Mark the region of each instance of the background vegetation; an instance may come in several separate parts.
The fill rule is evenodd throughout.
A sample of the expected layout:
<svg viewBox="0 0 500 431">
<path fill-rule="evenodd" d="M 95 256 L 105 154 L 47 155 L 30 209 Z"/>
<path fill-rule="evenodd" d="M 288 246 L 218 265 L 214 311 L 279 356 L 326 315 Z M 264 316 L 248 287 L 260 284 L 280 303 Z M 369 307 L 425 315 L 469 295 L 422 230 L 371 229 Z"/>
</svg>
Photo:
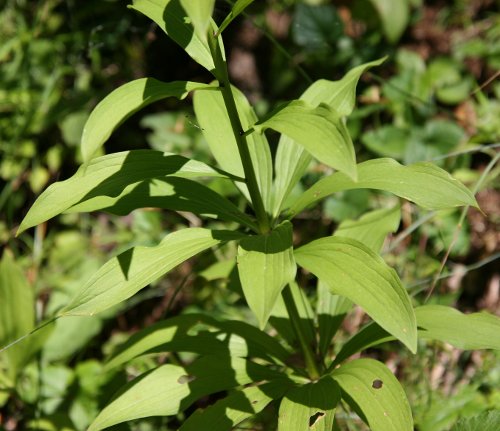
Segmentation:
<svg viewBox="0 0 500 431">
<path fill-rule="evenodd" d="M 316 78 L 338 79 L 351 67 L 387 55 L 386 63 L 364 75 L 358 87 L 358 108 L 348 122 L 360 161 L 375 156 L 391 156 L 405 164 L 425 160 L 435 161 L 474 190 L 482 210 L 424 212 L 405 202 L 401 227 L 385 244 L 385 259 L 396 268 L 406 286 L 419 301 L 454 306 L 463 311 L 487 310 L 500 315 L 499 232 L 498 149 L 500 145 L 500 15 L 497 2 L 485 0 L 409 1 L 387 0 L 323 1 L 269 0 L 256 2 L 225 37 L 231 76 L 263 115 L 281 101 L 296 97 Z M 6 0 L 0 13 L 0 239 L 3 249 L 0 271 L 0 347 L 24 335 L 65 305 L 75 290 L 109 257 L 134 245 L 157 243 L 164 234 L 183 226 L 198 226 L 203 222 L 192 214 L 143 210 L 119 218 L 101 214 L 66 214 L 15 238 L 18 225 L 37 195 L 51 182 L 71 176 L 81 161 L 79 146 L 82 128 L 92 108 L 112 89 L 132 79 L 150 75 L 166 82 L 187 77 L 207 83 L 211 78 L 145 18 L 126 8 L 123 1 Z M 32 349 L 17 354 L 14 368 L 4 369 L 0 352 L 0 429 L 84 430 L 118 387 L 128 378 L 124 372 L 102 372 L 104 359 L 111 349 L 135 331 L 182 310 L 201 311 L 242 320 L 253 319 L 238 293 L 237 280 L 218 262 L 223 256 L 213 256 L 186 263 L 115 310 L 92 318 L 71 317 L 51 325 L 28 339 Z M 500 367 L 498 352 L 464 352 L 436 342 L 414 356 L 403 350 L 370 349 L 366 355 L 382 359 L 405 384 L 419 431 L 474 430 L 472 417 L 487 412 L 500 409 Z M 210 163 L 207 147 L 188 103 L 169 100 L 155 104 L 123 125 L 106 144 L 107 152 L 139 147 L 179 153 Z M 358 217 L 367 210 L 386 207 L 394 201 L 382 194 L 364 190 L 339 193 L 301 216 L 297 242 L 332 231 L 335 226 Z M 145 420 L 113 428 L 141 430 L 176 429 L 178 419 Z M 343 325 L 346 338 L 366 322 L 362 310 L 356 309 Z M 268 408 L 246 429 L 268 429 L 277 413 Z M 135 362 L 126 371 L 134 376 L 150 366 L 148 357 Z M 240 196 L 216 182 L 211 185 L 241 206 Z M 311 184 L 327 169 L 318 164 L 301 187 Z M 214 17 L 220 23 L 231 7 L 220 0 Z M 345 429 L 363 429 L 361 422 L 345 417 Z M 14 305 L 6 299 L 16 297 Z"/>
</svg>

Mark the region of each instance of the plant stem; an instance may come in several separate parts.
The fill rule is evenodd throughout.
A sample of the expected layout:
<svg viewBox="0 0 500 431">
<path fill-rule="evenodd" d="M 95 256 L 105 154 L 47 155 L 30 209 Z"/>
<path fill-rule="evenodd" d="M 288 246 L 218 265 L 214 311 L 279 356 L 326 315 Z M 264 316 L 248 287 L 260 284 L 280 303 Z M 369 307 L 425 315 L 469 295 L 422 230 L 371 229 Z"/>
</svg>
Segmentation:
<svg viewBox="0 0 500 431">
<path fill-rule="evenodd" d="M 321 375 L 314 357 L 314 354 L 310 346 L 307 341 L 300 321 L 300 317 L 289 285 L 286 285 L 282 292 L 282 296 L 287 310 L 292 327 L 298 340 L 303 353 L 306 367 L 309 377 L 313 380 L 318 380 Z"/>
<path fill-rule="evenodd" d="M 215 67 L 214 75 L 219 82 L 221 91 L 230 121 L 233 132 L 237 145 L 244 172 L 246 182 L 259 227 L 260 233 L 264 234 L 270 231 L 269 219 L 265 209 L 254 169 L 244 133 L 236 106 L 229 79 L 227 65 L 223 57 L 218 37 L 214 37 L 210 32 L 207 36 Z"/>
</svg>

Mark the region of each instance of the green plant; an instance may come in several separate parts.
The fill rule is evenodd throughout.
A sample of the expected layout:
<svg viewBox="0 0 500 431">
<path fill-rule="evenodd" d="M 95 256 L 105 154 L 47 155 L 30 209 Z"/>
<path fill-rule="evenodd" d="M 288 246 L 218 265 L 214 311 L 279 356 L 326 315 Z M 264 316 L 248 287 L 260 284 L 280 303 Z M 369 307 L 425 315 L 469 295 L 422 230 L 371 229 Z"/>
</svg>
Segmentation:
<svg viewBox="0 0 500 431">
<path fill-rule="evenodd" d="M 412 414 L 402 386 L 383 363 L 369 358 L 348 360 L 359 351 L 390 340 L 398 340 L 415 353 L 419 338 L 445 341 L 465 349 L 499 348 L 500 319 L 484 313 L 465 315 L 449 307 L 427 304 L 416 308 L 397 275 L 379 255 L 384 237 L 399 227 L 399 207 L 370 212 L 357 221 L 342 225 L 334 235 L 318 238 L 298 247 L 294 246 L 294 217 L 307 207 L 336 192 L 366 188 L 389 192 L 429 209 L 439 209 L 478 205 L 470 191 L 443 170 L 427 162 L 404 166 L 389 157 L 356 164 L 354 148 L 344 120 L 354 109 L 356 84 L 364 71 L 381 63 L 380 59 L 354 68 L 339 81 L 318 80 L 298 100 L 288 101 L 259 121 L 244 95 L 230 84 L 221 33 L 211 18 L 214 0 L 134 0 L 132 8 L 148 16 L 201 65 L 212 73 L 216 82 L 209 84 L 186 81 L 166 83 L 150 78 L 137 79 L 115 90 L 94 109 L 84 128 L 81 146 L 84 163 L 73 177 L 51 185 L 34 204 L 19 227 L 19 233 L 61 213 L 103 210 L 120 216 L 138 208 L 151 207 L 190 212 L 205 217 L 212 228 L 186 228 L 168 234 L 156 247 L 137 246 L 115 256 L 94 273 L 68 304 L 57 312 L 57 319 L 94 315 L 117 305 L 186 260 L 209 249 L 230 246 L 238 248 L 228 267 L 236 260 L 241 290 L 261 329 L 244 322 L 191 313 L 167 319 L 137 333 L 112 353 L 105 367 L 111 371 L 146 353 L 170 353 L 171 362 L 154 367 L 128 383 L 97 416 L 88 429 L 94 431 L 143 417 L 180 415 L 199 399 L 211 394 L 224 393 L 217 402 L 181 420 L 180 429 L 227 430 L 262 411 L 270 402 L 279 404 L 279 417 L 268 425 L 283 430 L 335 429 L 335 414 L 341 402 L 351 407 L 373 431 L 413 430 Z M 193 91 L 195 114 L 218 168 L 183 156 L 151 150 L 133 150 L 92 158 L 112 133 L 128 117 L 150 103 L 168 97 L 184 98 Z M 353 303 L 361 306 L 373 321 L 340 346 L 332 345 L 332 340 Z M 335 170 L 297 197 L 291 193 L 313 158 Z M 248 202 L 248 210 L 243 210 L 199 179 L 220 178 L 235 185 Z M 315 311 L 297 280 L 314 281 L 297 274 L 297 265 L 318 278 Z M 274 161 L 264 131 L 269 129 L 282 133 Z M 229 24 L 251 1 L 238 0 L 224 25 Z M 263 330 L 269 322 L 279 335 L 273 337 Z M 177 353 L 196 353 L 195 360 Z M 2 337 L 8 343 L 13 334 Z"/>
</svg>

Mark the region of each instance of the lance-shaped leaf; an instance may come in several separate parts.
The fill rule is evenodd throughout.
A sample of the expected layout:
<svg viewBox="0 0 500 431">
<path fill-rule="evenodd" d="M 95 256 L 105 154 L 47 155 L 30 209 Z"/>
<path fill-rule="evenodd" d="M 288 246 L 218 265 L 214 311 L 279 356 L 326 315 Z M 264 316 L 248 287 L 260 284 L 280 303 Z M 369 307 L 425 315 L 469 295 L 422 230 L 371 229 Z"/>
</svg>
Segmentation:
<svg viewBox="0 0 500 431">
<path fill-rule="evenodd" d="M 387 191 L 411 201 L 425 208 L 434 209 L 442 209 L 468 205 L 477 206 L 477 202 L 472 194 L 465 186 L 442 169 L 430 163 L 425 162 L 404 166 L 392 159 L 386 158 L 372 160 L 358 164 L 357 168 L 358 174 L 358 180 L 354 181 L 343 173 L 339 172 L 320 180 L 304 193 L 294 202 L 289 211 L 291 217 L 298 213 L 311 204 L 333 193 L 345 190 L 366 188 Z"/>
<path fill-rule="evenodd" d="M 182 6 L 188 15 L 195 30 L 195 33 L 201 41 L 205 41 L 207 36 L 207 31 L 210 24 L 210 19 L 212 15 L 215 3 L 215 0 L 179 0 Z"/>
<path fill-rule="evenodd" d="M 300 100 L 295 100 L 285 104 L 274 111 L 265 119 L 255 124 L 254 129 L 260 133 L 269 128 L 282 133 L 301 145 L 319 161 L 344 173 L 354 180 L 356 179 L 356 165 L 354 148 L 346 126 L 335 111 L 327 105 L 322 104 L 316 108 Z"/>
<path fill-rule="evenodd" d="M 100 102 L 91 113 L 84 127 L 81 142 L 81 149 L 84 161 L 90 160 L 97 149 L 107 141 L 115 129 L 133 114 L 149 104 L 165 98 L 172 97 L 183 99 L 192 91 L 199 89 L 214 88 L 207 84 L 185 81 L 176 81 L 168 83 L 162 82 L 152 78 L 142 78 L 127 83 L 113 91 Z"/>
<path fill-rule="evenodd" d="M 235 4 L 233 6 L 231 11 L 226 17 L 220 26 L 218 32 L 217 31 L 218 34 L 222 33 L 227 26 L 240 14 L 241 14 L 246 7 L 251 4 L 254 0 L 237 0 Z"/>
<path fill-rule="evenodd" d="M 366 419 L 368 425 L 372 431 L 413 431 L 413 421 L 410 407 L 404 391 L 398 381 L 385 365 L 372 359 L 359 359 L 343 365 L 335 370 L 331 374 L 341 387 L 342 391 L 342 396 L 356 412 Z"/>
<path fill-rule="evenodd" d="M 20 225 L 18 233 L 43 222 L 59 214 L 80 203 L 102 196 L 116 197 L 120 195 L 126 187 L 139 181 L 171 175 L 190 178 L 201 177 L 224 177 L 224 175 L 203 163 L 180 156 L 151 150 L 136 150 L 116 153 L 93 159 L 88 164 L 81 166 L 71 178 L 51 185 L 39 196 Z"/>
<path fill-rule="evenodd" d="M 295 278 L 296 268 L 293 251 L 292 225 L 288 222 L 284 222 L 268 234 L 247 237 L 240 241 L 238 249 L 238 271 L 246 301 L 257 318 L 261 329 L 265 326 L 275 303 L 284 286 Z"/>
<path fill-rule="evenodd" d="M 215 68 L 207 41 L 202 39 L 195 33 L 194 28 L 190 23 L 186 21 L 186 12 L 179 2 L 179 0 L 133 0 L 133 4 L 129 7 L 138 11 L 150 18 L 153 21 L 174 41 L 183 48 L 186 53 L 198 63 L 210 71 Z M 208 4 L 212 0 L 206 0 Z"/>
<path fill-rule="evenodd" d="M 231 202 L 206 186 L 185 178 L 170 177 L 154 178 L 129 185 L 117 196 L 100 195 L 84 200 L 69 208 L 67 212 L 87 212 L 102 210 L 118 215 L 125 215 L 138 208 L 145 208 L 150 207 L 167 209 L 175 211 L 187 211 L 195 214 L 218 218 L 239 223 L 257 231 L 256 225 L 251 218 L 242 212 Z"/>
<path fill-rule="evenodd" d="M 129 298 L 141 289 L 157 279 L 179 264 L 202 251 L 225 241 L 242 237 L 237 233 L 222 231 L 215 231 L 199 228 L 191 228 L 174 232 L 166 236 L 159 245 L 152 247 L 134 247 L 111 259 L 100 268 L 77 293 L 70 303 L 58 314 L 63 315 L 92 315 L 107 309 Z"/>
<path fill-rule="evenodd" d="M 315 108 L 323 102 L 335 110 L 339 116 L 347 116 L 352 112 L 355 102 L 356 87 L 361 74 L 369 68 L 380 64 L 385 59 L 381 59 L 358 66 L 350 71 L 339 81 L 317 80 L 299 98 Z M 311 160 L 310 154 L 302 147 L 286 136 L 281 136 L 276 155 L 275 168 L 276 175 L 274 187 L 273 215 L 277 216 L 283 207 L 286 198 L 305 172 Z"/>
<path fill-rule="evenodd" d="M 281 397 L 292 384 L 290 380 L 280 379 L 257 386 L 252 386 L 231 392 L 228 396 L 203 410 L 198 410 L 189 417 L 182 425 L 178 431 L 198 431 L 204 429 L 208 429 L 220 431 L 229 431 L 244 420 L 263 410 L 270 402 Z"/>
<path fill-rule="evenodd" d="M 221 168 L 228 172 L 239 177 L 244 177 L 244 171 L 240 158 L 236 156 L 238 152 L 238 147 L 221 92 L 196 92 L 193 99 L 196 116 L 211 151 Z M 262 197 L 266 209 L 270 208 L 272 177 L 272 160 L 268 142 L 264 135 L 252 134 L 246 137 L 248 147 Z M 231 87 L 242 126 L 246 130 L 257 121 L 256 115 L 243 93 L 236 88 Z M 248 191 L 245 184 L 236 184 L 248 198 Z"/>
<path fill-rule="evenodd" d="M 333 426 L 335 411 L 336 407 L 340 400 L 341 396 L 340 390 L 338 385 L 330 376 L 326 376 L 318 381 L 294 388 L 287 392 L 280 405 L 278 423 L 278 431 L 307 431 L 311 430 L 320 431 L 331 431 Z"/>
<path fill-rule="evenodd" d="M 207 355 L 184 367 L 169 364 L 161 366 L 127 384 L 113 400 L 110 404 L 105 407 L 91 425 L 87 431 L 97 431 L 119 423 L 145 417 L 174 415 L 182 411 L 198 399 L 210 394 L 271 377 L 282 377 L 277 373 L 266 369 L 265 367 L 240 358 L 232 358 L 223 356 Z"/>
<path fill-rule="evenodd" d="M 405 344 L 412 352 L 416 352 L 417 342 L 417 334 L 415 317 L 410 299 L 395 271 L 386 265 L 382 258 L 363 244 L 351 239 L 338 237 L 326 237 L 314 241 L 296 250 L 295 255 L 297 263 L 315 275 L 319 279 L 327 284 L 332 293 L 343 295 L 362 307 L 369 316 L 390 333 Z"/>
<path fill-rule="evenodd" d="M 385 239 L 388 234 L 396 231 L 399 225 L 401 216 L 400 207 L 397 206 L 393 208 L 375 210 L 365 214 L 357 220 L 345 220 L 339 225 L 335 232 L 335 236 L 345 237 L 354 239 L 364 244 L 379 254 Z"/>
</svg>

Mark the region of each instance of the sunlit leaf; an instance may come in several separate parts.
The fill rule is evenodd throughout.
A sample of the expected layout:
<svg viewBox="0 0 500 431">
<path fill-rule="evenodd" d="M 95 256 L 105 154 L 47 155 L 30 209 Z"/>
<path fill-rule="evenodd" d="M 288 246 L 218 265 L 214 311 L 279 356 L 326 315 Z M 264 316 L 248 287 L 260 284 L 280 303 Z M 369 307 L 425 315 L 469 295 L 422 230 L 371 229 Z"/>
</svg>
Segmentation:
<svg viewBox="0 0 500 431">
<path fill-rule="evenodd" d="M 371 359 L 358 359 L 343 365 L 332 372 L 332 376 L 338 383 L 342 390 L 342 397 L 359 413 L 365 417 L 369 426 L 372 431 L 413 431 L 413 421 L 410 407 L 404 391 L 398 381 L 384 364 Z"/>
<path fill-rule="evenodd" d="M 409 0 L 370 0 L 378 13 L 381 19 L 383 31 L 387 39 L 391 42 L 397 42 L 405 30 L 409 20 L 410 7 L 409 6 Z"/>
<path fill-rule="evenodd" d="M 238 271 L 246 301 L 258 319 L 260 326 L 264 327 L 278 297 L 285 285 L 295 278 L 296 268 L 293 252 L 292 225 L 288 221 L 277 227 L 269 234 L 250 236 L 241 240 L 238 250 Z"/>
<path fill-rule="evenodd" d="M 215 0 L 179 0 L 182 6 L 188 15 L 195 30 L 196 35 L 198 36 L 200 40 L 205 41 L 207 36 L 207 31 L 210 24 L 210 19 L 212 15 L 215 3 Z"/>
<path fill-rule="evenodd" d="M 260 133 L 269 128 L 277 131 L 289 137 L 302 146 L 317 159 L 321 162 L 342 172 L 354 179 L 356 178 L 356 166 L 354 148 L 346 127 L 335 111 L 327 105 L 322 104 L 316 108 L 300 100 L 296 100 L 287 103 L 271 113 L 267 118 L 255 124 L 254 129 Z"/>
<path fill-rule="evenodd" d="M 339 402 L 341 396 L 338 384 L 328 375 L 318 381 L 294 388 L 287 392 L 281 403 L 279 412 L 278 423 L 278 431 L 307 431 L 311 430 L 324 431 L 332 431 L 336 406 Z"/>
<path fill-rule="evenodd" d="M 462 184 L 445 171 L 430 163 L 424 162 L 404 166 L 392 159 L 383 158 L 372 160 L 358 164 L 358 180 L 354 181 L 343 173 L 339 172 L 324 178 L 319 181 L 304 193 L 294 202 L 289 211 L 290 217 L 295 215 L 311 204 L 333 193 L 346 190 L 366 188 L 387 191 L 414 202 L 422 207 L 432 209 L 442 209 L 468 205 L 477 206 L 477 202 L 471 192 Z"/>
<path fill-rule="evenodd" d="M 239 238 L 239 234 L 222 231 L 215 231 L 199 228 L 191 228 L 174 232 L 166 236 L 159 245 L 152 247 L 134 247 L 111 259 L 98 270 L 77 293 L 70 303 L 58 315 L 93 315 L 119 303 L 127 299 L 141 289 L 157 279 L 182 262 L 203 251 L 224 241 Z"/>
<path fill-rule="evenodd" d="M 394 270 L 387 266 L 380 256 L 361 243 L 351 239 L 338 237 L 327 237 L 316 240 L 301 247 L 295 251 L 295 257 L 298 264 L 306 269 L 327 284 L 332 293 L 342 295 L 346 297 L 363 308 L 370 317 L 407 346 L 412 352 L 416 351 L 417 339 L 416 322 L 411 301 L 399 278 Z"/>
<path fill-rule="evenodd" d="M 88 164 L 81 166 L 71 178 L 51 185 L 39 196 L 21 223 L 18 233 L 43 222 L 67 210 L 74 205 L 99 197 L 115 197 L 120 195 L 126 187 L 139 181 L 171 175 L 190 178 L 201 177 L 221 177 L 225 176 L 203 163 L 180 156 L 151 150 L 136 150 L 116 153 L 93 159 Z"/>
<path fill-rule="evenodd" d="M 245 8 L 251 4 L 254 0 L 237 0 L 234 4 L 231 11 L 224 20 L 220 26 L 218 32 L 219 34 L 223 32 L 228 25 L 240 14 L 242 13 Z"/>
<path fill-rule="evenodd" d="M 134 113 L 154 102 L 168 97 L 185 98 L 189 92 L 198 89 L 211 88 L 211 85 L 186 81 L 176 81 L 168 83 L 162 82 L 152 78 L 142 78 L 127 83 L 118 88 L 104 98 L 95 108 L 90 115 L 84 127 L 81 142 L 81 149 L 84 161 L 89 161 L 98 148 L 102 146 L 109 138 L 115 129 Z"/>
</svg>

